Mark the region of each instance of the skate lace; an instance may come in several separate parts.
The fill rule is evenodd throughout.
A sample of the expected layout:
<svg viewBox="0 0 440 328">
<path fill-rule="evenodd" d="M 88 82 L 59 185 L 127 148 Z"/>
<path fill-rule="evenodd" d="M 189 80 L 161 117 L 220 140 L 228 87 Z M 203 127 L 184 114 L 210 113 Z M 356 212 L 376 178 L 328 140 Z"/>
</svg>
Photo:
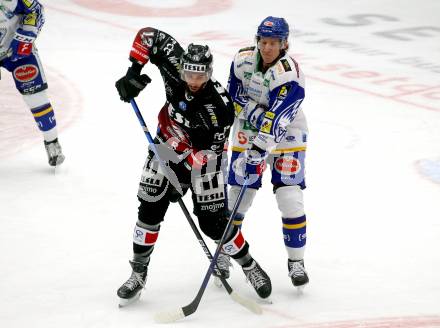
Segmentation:
<svg viewBox="0 0 440 328">
<path fill-rule="evenodd" d="M 134 290 L 139 284 L 143 289 L 145 286 L 145 282 L 142 276 L 142 273 L 140 273 L 132 272 L 132 274 L 130 278 L 126 281 L 125 286 L 131 290 Z"/>
<path fill-rule="evenodd" d="M 299 261 L 295 261 L 293 262 L 289 262 L 289 266 L 290 270 L 288 276 L 293 278 L 305 276 L 305 270 L 301 262 Z"/>
<path fill-rule="evenodd" d="M 260 273 L 257 267 L 254 268 L 246 272 L 246 277 L 249 282 L 254 286 L 254 288 L 258 289 L 264 285 L 265 285 L 266 281 L 265 277 Z"/>
<path fill-rule="evenodd" d="M 232 267 L 232 263 L 230 262 L 230 258 L 228 255 L 220 253 L 217 259 L 217 267 L 218 267 L 220 271 L 229 271 L 229 267 Z"/>
</svg>

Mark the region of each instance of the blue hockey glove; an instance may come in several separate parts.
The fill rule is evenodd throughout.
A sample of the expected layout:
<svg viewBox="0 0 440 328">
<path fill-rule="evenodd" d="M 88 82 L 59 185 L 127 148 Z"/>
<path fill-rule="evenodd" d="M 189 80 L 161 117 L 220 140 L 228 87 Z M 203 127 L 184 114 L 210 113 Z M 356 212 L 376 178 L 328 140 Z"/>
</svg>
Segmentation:
<svg viewBox="0 0 440 328">
<path fill-rule="evenodd" d="M 36 34 L 32 32 L 28 31 L 24 31 L 23 29 L 19 28 L 16 32 L 11 42 L 10 47 L 12 54 L 10 58 L 11 61 L 16 61 L 20 59 L 28 56 L 32 53 L 33 43 L 36 38 Z"/>
<path fill-rule="evenodd" d="M 257 104 L 253 101 L 249 101 L 249 103 L 245 106 L 244 111 L 244 117 L 251 125 L 257 129 L 260 129 L 265 113 L 267 109 L 264 105 L 258 104 Z"/>
</svg>

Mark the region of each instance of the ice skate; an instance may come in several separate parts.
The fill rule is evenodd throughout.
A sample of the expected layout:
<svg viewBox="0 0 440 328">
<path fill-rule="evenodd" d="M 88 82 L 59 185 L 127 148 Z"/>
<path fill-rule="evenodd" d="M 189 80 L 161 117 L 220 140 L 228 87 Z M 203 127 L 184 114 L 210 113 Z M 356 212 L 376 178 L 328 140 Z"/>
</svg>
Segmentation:
<svg viewBox="0 0 440 328">
<path fill-rule="evenodd" d="M 49 142 L 45 141 L 44 142 L 44 143 L 48 158 L 48 162 L 50 166 L 57 166 L 61 165 L 64 161 L 65 160 L 65 156 L 63 155 L 61 147 L 58 141 L 58 139 L 54 139 L 54 140 Z"/>
<path fill-rule="evenodd" d="M 308 275 L 305 269 L 304 264 L 304 260 L 296 260 L 296 261 L 288 259 L 288 268 L 289 272 L 288 276 L 291 278 L 292 284 L 296 287 L 301 291 L 304 287 L 309 281 Z"/>
<path fill-rule="evenodd" d="M 259 296 L 264 299 L 269 297 L 271 293 L 272 289 L 271 282 L 269 277 L 266 273 L 259 265 L 255 260 L 251 260 L 253 261 L 247 266 L 242 267 L 244 273 L 247 279 L 252 285 Z"/>
<path fill-rule="evenodd" d="M 129 261 L 132 268 L 132 273 L 129 279 L 118 289 L 117 294 L 120 298 L 119 307 L 123 307 L 134 302 L 140 298 L 141 292 L 145 286 L 147 275 L 148 267 L 148 263 L 137 262 L 133 261 Z"/>
<path fill-rule="evenodd" d="M 231 276 L 230 275 L 229 267 L 232 267 L 232 263 L 230 261 L 230 256 L 226 254 L 220 253 L 217 259 L 217 266 L 223 278 L 227 279 Z M 215 274 L 213 275 L 215 276 L 214 283 L 219 289 L 223 285 L 219 277 Z"/>
</svg>

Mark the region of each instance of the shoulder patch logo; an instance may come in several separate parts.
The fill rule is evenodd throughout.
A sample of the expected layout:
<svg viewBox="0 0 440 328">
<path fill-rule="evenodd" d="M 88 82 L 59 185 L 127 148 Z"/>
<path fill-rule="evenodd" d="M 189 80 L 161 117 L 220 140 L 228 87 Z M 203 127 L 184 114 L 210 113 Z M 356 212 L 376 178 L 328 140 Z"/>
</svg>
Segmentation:
<svg viewBox="0 0 440 328">
<path fill-rule="evenodd" d="M 289 92 L 291 88 L 291 86 L 289 85 L 283 85 L 280 89 L 277 96 L 280 99 L 284 99 L 286 97 Z"/>
<path fill-rule="evenodd" d="M 288 71 L 292 71 L 292 69 L 290 65 L 286 59 L 281 59 L 281 62 L 285 71 L 288 72 Z"/>
<path fill-rule="evenodd" d="M 249 47 L 241 48 L 238 52 L 252 51 L 255 50 L 255 46 L 251 46 Z"/>
<path fill-rule="evenodd" d="M 272 120 L 265 118 L 260 128 L 260 131 L 267 134 L 270 134 L 273 122 Z"/>
<path fill-rule="evenodd" d="M 30 8 L 34 5 L 34 1 L 32 0 L 23 0 L 23 4 L 28 8 Z"/>
</svg>

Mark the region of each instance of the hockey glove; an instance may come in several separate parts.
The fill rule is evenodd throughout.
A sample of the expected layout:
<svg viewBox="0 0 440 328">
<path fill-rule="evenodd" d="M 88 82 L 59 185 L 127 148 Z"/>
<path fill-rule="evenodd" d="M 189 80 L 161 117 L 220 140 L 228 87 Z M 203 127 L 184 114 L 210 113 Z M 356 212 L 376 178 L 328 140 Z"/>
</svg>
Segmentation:
<svg viewBox="0 0 440 328">
<path fill-rule="evenodd" d="M 15 32 L 12 42 L 11 40 L 10 48 L 12 53 L 10 59 L 12 61 L 16 61 L 20 59 L 28 56 L 32 53 L 33 43 L 36 38 L 36 34 L 32 32 L 24 30 L 20 28 Z"/>
<path fill-rule="evenodd" d="M 265 160 L 267 156 L 267 153 L 259 148 L 253 145 L 252 149 L 246 151 L 245 156 L 246 161 L 245 162 L 245 174 L 250 176 L 251 175 L 256 175 L 261 176 L 264 171 L 266 167 L 266 162 Z"/>
<path fill-rule="evenodd" d="M 245 118 L 251 125 L 257 129 L 260 129 L 265 113 L 268 109 L 263 105 L 259 104 L 255 104 L 255 102 L 251 101 L 250 100 L 246 106 L 245 105 L 244 114 Z"/>
<path fill-rule="evenodd" d="M 117 89 L 121 99 L 125 102 L 130 102 L 130 100 L 138 96 L 141 91 L 151 82 L 151 80 L 148 75 L 144 74 L 140 74 L 140 70 L 138 73 L 132 66 L 127 71 L 126 75 L 117 81 L 115 85 Z"/>
</svg>

